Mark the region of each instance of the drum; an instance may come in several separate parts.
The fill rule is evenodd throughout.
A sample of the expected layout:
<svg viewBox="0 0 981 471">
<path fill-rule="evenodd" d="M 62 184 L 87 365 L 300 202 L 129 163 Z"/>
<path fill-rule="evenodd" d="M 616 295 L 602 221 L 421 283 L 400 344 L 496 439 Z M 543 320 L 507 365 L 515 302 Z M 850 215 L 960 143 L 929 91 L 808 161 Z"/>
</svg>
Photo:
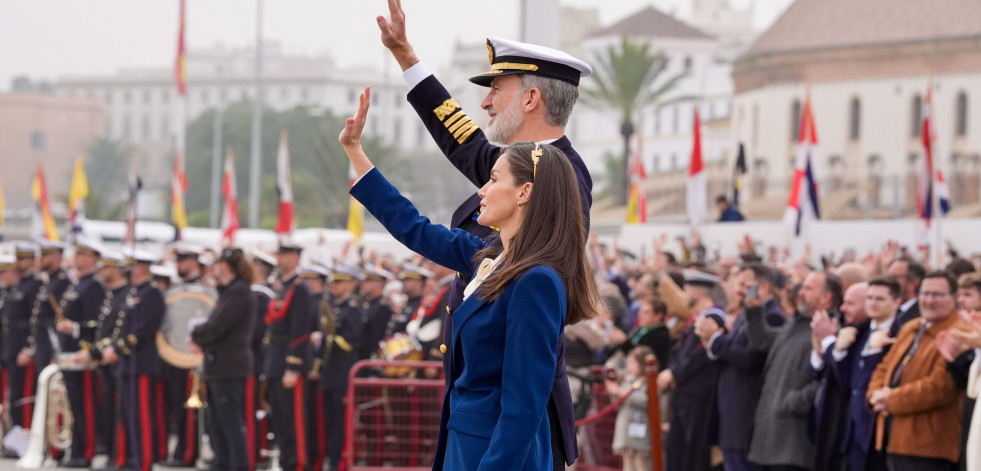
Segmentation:
<svg viewBox="0 0 981 471">
<path fill-rule="evenodd" d="M 390 362 L 405 361 L 417 361 L 423 358 L 422 350 L 421 346 L 416 339 L 405 333 L 396 333 L 379 342 L 378 357 Z M 385 367 L 382 372 L 385 376 L 394 378 L 410 376 L 413 372 L 413 368 L 407 367 L 393 367 Z"/>
<path fill-rule="evenodd" d="M 199 353 L 191 353 L 188 342 L 193 327 L 207 320 L 217 301 L 217 293 L 205 286 L 197 284 L 186 284 L 173 287 L 165 292 L 166 313 L 156 336 L 156 342 L 160 357 L 169 364 L 184 369 L 190 369 L 200 366 L 203 361 L 203 355 Z"/>
</svg>

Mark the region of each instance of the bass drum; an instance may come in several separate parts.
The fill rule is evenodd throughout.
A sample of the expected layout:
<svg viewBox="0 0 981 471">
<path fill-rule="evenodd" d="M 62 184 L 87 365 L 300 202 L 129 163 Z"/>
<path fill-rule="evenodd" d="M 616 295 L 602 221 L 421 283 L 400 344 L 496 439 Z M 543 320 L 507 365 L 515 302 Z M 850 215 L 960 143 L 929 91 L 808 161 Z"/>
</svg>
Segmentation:
<svg viewBox="0 0 981 471">
<path fill-rule="evenodd" d="M 190 369 L 200 366 L 203 361 L 203 355 L 199 353 L 191 353 L 188 344 L 188 340 L 193 327 L 207 320 L 217 301 L 217 293 L 206 286 L 195 284 L 186 284 L 173 287 L 165 292 L 166 313 L 156 336 L 156 342 L 159 354 L 162 359 L 173 366 L 184 369 Z"/>
</svg>

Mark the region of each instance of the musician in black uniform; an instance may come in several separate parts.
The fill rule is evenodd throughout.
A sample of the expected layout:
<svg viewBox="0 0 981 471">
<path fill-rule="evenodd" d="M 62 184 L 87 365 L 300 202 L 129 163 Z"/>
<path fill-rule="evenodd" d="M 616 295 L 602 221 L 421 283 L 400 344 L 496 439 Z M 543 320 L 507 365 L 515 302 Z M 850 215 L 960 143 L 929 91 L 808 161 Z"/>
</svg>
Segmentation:
<svg viewBox="0 0 981 471">
<path fill-rule="evenodd" d="M 326 267 L 315 262 L 300 268 L 300 276 L 311 295 L 311 340 L 309 344 L 313 361 L 312 365 L 304 380 L 306 400 L 305 408 L 310 420 L 307 421 L 307 455 L 311 463 L 311 469 L 320 470 L 326 455 L 326 439 L 324 423 L 324 396 L 320 390 L 320 381 L 323 367 L 324 347 L 323 339 L 324 331 L 320 321 L 322 310 L 327 308 L 329 301 L 329 293 L 325 292 L 325 286 L 331 271 Z"/>
<path fill-rule="evenodd" d="M 589 229 L 592 182 L 588 169 L 565 134 L 565 127 L 577 98 L 580 78 L 590 75 L 591 67 L 563 52 L 543 47 L 495 38 L 486 41 L 492 70 L 469 79 L 475 84 L 490 88 L 481 106 L 490 113 L 491 121 L 485 134 L 420 61 L 408 39 L 405 30 L 405 16 L 399 0 L 389 0 L 390 19 L 377 17 L 383 44 L 390 50 L 402 70 L 409 89 L 407 98 L 448 160 L 479 189 L 489 180 L 491 170 L 500 154 L 500 148 L 491 142 L 506 144 L 524 141 L 552 144 L 567 156 L 577 176 L 586 231 Z M 555 379 L 547 410 L 550 418 L 554 470 L 564 470 L 566 464 L 572 465 L 578 456 L 572 399 L 565 370 L 564 351 L 564 336 L 560 336 Z M 480 199 L 476 192 L 458 207 L 451 219 L 451 228 L 461 228 L 478 237 L 488 237 L 492 229 L 476 224 Z M 462 304 L 463 292 L 470 279 L 458 278 L 451 289 L 449 307 L 451 311 Z M 443 332 L 452 332 L 452 316 L 447 316 Z M 444 362 L 450 362 L 453 355 L 444 355 Z M 447 392 L 453 379 L 446 377 Z"/>
<path fill-rule="evenodd" d="M 198 457 L 199 432 L 198 427 L 198 410 L 183 406 L 190 394 L 193 374 L 192 370 L 180 368 L 165 362 L 161 362 L 161 370 L 164 383 L 164 404 L 168 435 L 176 434 L 178 439 L 172 457 L 166 459 L 168 449 L 158 450 L 165 459 L 161 464 L 170 467 L 194 467 Z M 197 284 L 205 287 L 202 277 L 202 269 L 199 259 L 202 249 L 194 245 L 183 243 L 178 243 L 173 245 L 176 261 L 176 270 L 182 284 Z M 167 446 L 165 440 L 162 445 Z"/>
<path fill-rule="evenodd" d="M 118 444 L 125 444 L 125 436 L 116 436 L 123 431 L 122 423 L 119 419 L 119 405 L 117 365 L 109 363 L 102 358 L 102 351 L 111 346 L 113 333 L 120 313 L 124 308 L 129 286 L 125 272 L 126 268 L 125 260 L 121 253 L 102 250 L 98 271 L 98 276 L 102 281 L 105 291 L 105 296 L 100 306 L 97 321 L 93 344 L 86 349 L 80 350 L 76 355 L 76 362 L 83 363 L 90 361 L 98 362 L 99 380 L 101 388 L 101 397 L 97 409 L 97 446 L 109 454 L 111 462 L 108 467 L 125 467 L 126 449 Z"/>
<path fill-rule="evenodd" d="M 426 281 L 434 275 L 431 272 L 420 267 L 406 263 L 398 276 L 403 286 L 403 292 L 407 297 L 406 304 L 397 312 L 393 314 L 386 328 L 385 339 L 397 333 L 404 333 L 408 324 L 416 313 L 420 306 L 425 292 Z"/>
<path fill-rule="evenodd" d="M 16 259 L 13 255 L 0 254 L 0 313 L 3 313 L 3 306 L 10 290 L 18 282 L 18 275 L 15 269 Z M 5 365 L 0 362 L 0 395 L 4 394 L 8 391 L 7 378 L 7 370 Z"/>
<path fill-rule="evenodd" d="M 212 273 L 218 285 L 219 298 L 207 321 L 197 326 L 191 334 L 192 341 L 204 354 L 202 379 L 207 381 L 208 406 L 205 412 L 211 415 L 209 435 L 215 454 L 212 469 L 243 471 L 250 469 L 246 437 L 247 430 L 242 412 L 245 404 L 245 384 L 253 369 L 253 359 L 250 348 L 255 312 L 250 287 L 253 277 L 253 271 L 242 250 L 237 248 L 227 248 L 222 253 L 218 261 L 212 265 Z"/>
<path fill-rule="evenodd" d="M 383 295 L 386 283 L 392 278 L 392 274 L 379 266 L 365 266 L 363 279 L 358 287 L 362 298 L 362 308 L 365 312 L 366 323 L 359 355 L 361 359 L 368 359 L 375 353 L 385 336 L 386 328 L 393 315 L 391 307 Z"/>
<path fill-rule="evenodd" d="M 300 281 L 297 268 L 302 247 L 284 241 L 276 252 L 281 275 L 275 284 L 277 296 L 270 304 L 265 316 L 267 331 L 264 341 L 267 345 L 264 371 L 268 384 L 272 414 L 272 422 L 276 441 L 280 451 L 279 461 L 283 469 L 306 471 L 310 469 L 306 446 L 307 441 L 306 424 L 305 397 L 302 379 L 310 369 L 312 360 L 308 343 L 311 329 L 312 301 L 309 291 Z"/>
<path fill-rule="evenodd" d="M 0 317 L 3 335 L 0 361 L 8 372 L 9 394 L 11 410 L 9 415 L 13 424 L 30 429 L 33 410 L 33 400 L 24 400 L 34 395 L 35 365 L 30 355 L 20 355 L 27 346 L 27 339 L 30 333 L 30 324 L 36 298 L 44 282 L 44 278 L 36 273 L 35 268 L 37 245 L 25 242 L 16 243 L 15 254 L 15 270 L 19 279 L 8 291 Z"/>
<path fill-rule="evenodd" d="M 78 283 L 69 287 L 62 300 L 60 308 L 64 318 L 57 323 L 59 341 L 62 352 L 71 353 L 89 350 L 95 341 L 99 316 L 106 294 L 106 289 L 96 278 L 97 265 L 101 248 L 87 240 L 80 240 L 76 243 L 75 254 L 75 265 L 79 278 Z M 96 450 L 96 413 L 97 373 L 84 362 L 85 370 L 63 369 L 63 376 L 73 416 L 73 421 L 70 459 L 62 463 L 63 467 L 78 468 L 89 467 Z"/>
<path fill-rule="evenodd" d="M 52 344 L 52 337 L 55 333 L 55 323 L 63 317 L 62 303 L 65 293 L 74 282 L 61 267 L 63 250 L 66 246 L 62 243 L 43 239 L 40 243 L 40 269 L 46 275 L 47 283 L 39 290 L 35 299 L 33 314 L 30 323 L 30 331 L 27 347 L 21 355 L 32 355 L 35 366 L 34 377 L 35 383 L 41 370 L 56 360 L 55 351 L 58 346 Z"/>
<path fill-rule="evenodd" d="M 253 374 L 246 381 L 246 397 L 245 420 L 247 431 L 247 444 L 250 459 L 249 468 L 254 469 L 256 464 L 265 461 L 260 451 L 270 449 L 267 436 L 269 430 L 268 387 L 262 372 L 265 356 L 265 346 L 263 342 L 266 330 L 265 317 L 270 301 L 277 297 L 271 288 L 270 277 L 278 264 L 275 257 L 259 250 L 252 250 L 253 283 L 251 287 L 256 313 L 253 326 L 253 335 L 251 345 L 254 361 Z M 261 407 L 263 412 L 256 413 Z"/>
<path fill-rule="evenodd" d="M 330 297 L 330 309 L 326 312 L 322 312 L 321 324 L 324 330 L 325 360 L 320 386 L 324 393 L 325 413 L 324 423 L 327 428 L 327 455 L 331 471 L 339 469 L 344 442 L 345 407 L 344 400 L 348 385 L 348 375 L 355 362 L 359 360 L 362 339 L 366 323 L 365 312 L 355 290 L 362 275 L 359 268 L 343 264 L 336 264 L 331 276 Z"/>
<path fill-rule="evenodd" d="M 116 373 L 119 380 L 118 387 L 121 418 L 125 432 L 126 452 L 125 468 L 141 471 L 150 471 L 157 455 L 154 444 L 156 420 L 151 411 L 155 392 L 152 386 L 160 376 L 159 365 L 161 361 L 155 343 L 155 337 L 160 328 L 166 309 L 163 294 L 151 280 L 150 267 L 156 260 L 156 256 L 136 250 L 130 257 L 131 265 L 130 286 L 126 294 L 124 306 L 120 311 L 108 345 L 100 352 L 104 363 L 117 365 Z"/>
</svg>

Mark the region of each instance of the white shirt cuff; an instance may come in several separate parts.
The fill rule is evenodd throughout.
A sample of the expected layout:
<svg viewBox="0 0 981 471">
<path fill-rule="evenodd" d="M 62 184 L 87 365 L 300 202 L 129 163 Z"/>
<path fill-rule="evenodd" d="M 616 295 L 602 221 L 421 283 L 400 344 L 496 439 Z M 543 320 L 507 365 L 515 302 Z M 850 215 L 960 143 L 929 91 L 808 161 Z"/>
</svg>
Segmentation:
<svg viewBox="0 0 981 471">
<path fill-rule="evenodd" d="M 409 90 L 413 89 L 420 83 L 432 74 L 421 61 L 412 66 L 403 73 L 403 77 Z"/>
<path fill-rule="evenodd" d="M 372 166 L 369 170 L 362 175 L 357 178 L 351 185 L 351 189 L 352 188 L 357 185 L 364 176 L 376 167 L 374 166 Z"/>
<path fill-rule="evenodd" d="M 713 353 L 712 348 L 716 339 L 722 335 L 720 332 L 715 332 L 711 337 L 707 343 L 706 349 L 706 353 L 709 359 L 714 361 L 719 359 L 719 357 Z"/>
<path fill-rule="evenodd" d="M 76 322 L 77 323 L 73 323 L 73 331 L 72 335 L 73 339 L 78 339 L 80 336 L 80 324 Z"/>
<path fill-rule="evenodd" d="M 824 361 L 821 355 L 816 352 L 811 351 L 810 362 L 811 366 L 817 371 L 821 371 L 824 366 Z M 830 334 L 821 340 L 821 352 L 827 351 L 827 349 L 836 341 L 836 337 Z"/>
<path fill-rule="evenodd" d="M 832 355 L 834 359 L 836 362 L 840 362 L 847 358 L 848 354 L 848 351 L 839 351 L 835 349 L 835 350 L 832 351 Z"/>
</svg>

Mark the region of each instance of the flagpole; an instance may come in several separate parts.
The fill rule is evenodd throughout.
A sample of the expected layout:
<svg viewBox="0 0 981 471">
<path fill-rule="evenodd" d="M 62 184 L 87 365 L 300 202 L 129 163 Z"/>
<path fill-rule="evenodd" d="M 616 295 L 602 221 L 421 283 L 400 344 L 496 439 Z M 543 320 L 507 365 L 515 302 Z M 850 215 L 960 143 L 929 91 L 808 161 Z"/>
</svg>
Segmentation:
<svg viewBox="0 0 981 471">
<path fill-rule="evenodd" d="M 212 170 L 211 193 L 209 227 L 218 228 L 219 206 L 219 195 L 221 184 L 221 152 L 223 144 L 222 140 L 223 114 L 223 105 L 222 94 L 219 90 L 218 96 L 218 100 L 213 123 Z M 220 81 L 222 70 L 220 62 L 216 70 L 216 82 L 219 88 L 221 87 Z"/>
<path fill-rule="evenodd" d="M 259 217 L 258 209 L 259 205 L 261 160 L 261 148 L 262 144 L 261 131 L 262 107 L 262 20 L 263 0 L 257 0 L 256 21 L 255 70 L 255 95 L 253 102 L 251 147 L 249 217 L 249 226 L 254 228 L 258 227 Z"/>
</svg>

